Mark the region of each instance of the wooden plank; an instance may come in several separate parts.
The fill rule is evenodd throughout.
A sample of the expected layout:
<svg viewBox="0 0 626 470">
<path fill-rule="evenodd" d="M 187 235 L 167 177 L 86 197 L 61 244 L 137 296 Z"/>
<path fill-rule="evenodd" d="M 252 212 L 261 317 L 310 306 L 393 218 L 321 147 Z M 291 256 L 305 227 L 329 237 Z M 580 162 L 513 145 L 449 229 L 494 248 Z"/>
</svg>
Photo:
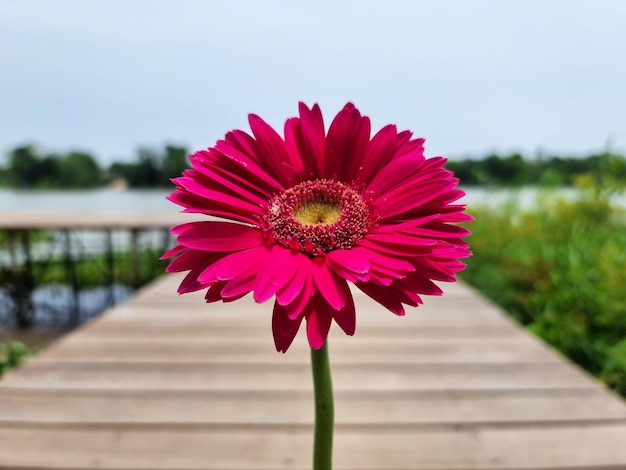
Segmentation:
<svg viewBox="0 0 626 470">
<path fill-rule="evenodd" d="M 243 325 L 270 328 L 272 305 L 258 306 L 254 304 L 247 305 L 243 304 L 237 307 L 227 304 L 217 303 L 207 306 L 203 304 L 194 304 L 186 309 L 179 306 L 169 308 L 165 305 L 124 305 L 111 310 L 107 318 L 107 322 L 143 323 L 150 325 L 157 323 L 174 326 L 184 324 L 202 325 L 215 327 Z M 441 310 L 436 313 L 417 310 L 404 317 L 398 317 L 383 310 L 373 312 L 364 307 L 357 307 L 357 329 L 364 326 L 387 327 L 394 327 L 398 330 L 410 327 L 436 327 L 440 328 L 449 326 L 464 327 L 503 327 L 510 325 L 510 321 L 504 318 L 496 311 L 483 310 L 471 313 L 460 312 L 456 310 Z"/>
<path fill-rule="evenodd" d="M 313 406 L 311 392 L 291 391 L 263 391 L 253 390 L 217 392 L 101 391 L 25 391 L 0 388 L 0 426 L 32 424 L 87 425 L 115 424 L 133 426 L 143 425 L 162 426 L 252 424 L 313 424 Z M 492 393 L 465 391 L 458 392 L 438 391 L 433 393 L 388 391 L 384 392 L 336 392 L 336 424 L 341 425 L 391 425 L 492 424 L 546 423 L 616 421 L 626 424 L 626 408 L 620 400 L 600 388 L 587 389 L 570 389 L 497 391 Z"/>
<path fill-rule="evenodd" d="M 311 429 L 286 425 L 278 428 L 223 428 L 188 430 L 134 430 L 116 428 L 104 429 L 72 429 L 35 427 L 0 429 L 0 468 L 58 468 L 155 469 L 182 470 L 202 469 L 243 470 L 309 469 L 311 459 Z M 433 470 L 497 469 L 505 470 L 558 469 L 622 469 L 626 460 L 626 425 L 563 425 L 537 428 L 533 426 L 515 428 L 468 426 L 461 429 L 454 427 L 439 429 L 337 429 L 335 437 L 334 466 L 336 470 L 360 469 L 365 470 L 396 469 Z"/>
<path fill-rule="evenodd" d="M 203 291 L 177 297 L 176 290 L 182 275 L 168 276 L 160 282 L 158 289 L 142 290 L 130 301 L 112 310 L 107 316 L 107 323 L 124 322 L 152 325 L 161 323 L 174 327 L 187 324 L 210 326 L 214 327 L 239 325 L 256 326 L 268 328 L 271 321 L 272 303 L 256 304 L 249 295 L 232 303 L 204 303 Z M 397 317 L 356 289 L 352 289 L 357 312 L 357 329 L 367 326 L 386 328 L 395 328 L 399 333 L 406 328 L 497 328 L 516 327 L 493 304 L 478 296 L 468 287 L 453 283 L 445 286 L 446 292 L 443 297 L 425 297 L 425 304 L 415 309 L 409 309 L 405 317 Z"/>
<path fill-rule="evenodd" d="M 34 361 L 25 366 L 17 373 L 7 375 L 2 386 L 12 388 L 64 390 L 245 390 L 311 390 L 310 368 L 308 364 L 246 363 L 241 364 L 169 363 L 55 363 Z M 575 388 L 586 388 L 599 386 L 595 381 L 563 363 L 527 364 L 476 364 L 343 364 L 333 364 L 333 381 L 335 390 L 489 390 Z"/>
<path fill-rule="evenodd" d="M 298 337 L 288 354 L 278 355 L 269 337 L 258 334 L 253 336 L 221 337 L 209 341 L 199 336 L 172 338 L 166 336 L 146 337 L 134 340 L 127 339 L 75 336 L 64 342 L 61 347 L 53 347 L 39 356 L 38 360 L 48 362 L 96 362 L 219 363 L 296 363 L 309 364 L 308 346 L 304 337 Z M 362 362 L 367 363 L 423 364 L 456 363 L 535 363 L 558 362 L 560 358 L 546 354 L 545 349 L 526 337 L 518 336 L 514 339 L 451 339 L 444 337 L 432 337 L 418 342 L 411 338 L 402 338 L 393 342 L 383 339 L 363 339 L 332 342 L 333 364 Z"/>
<path fill-rule="evenodd" d="M 254 325 L 237 325 L 227 324 L 221 325 L 218 329 L 201 321 L 193 323 L 181 322 L 164 322 L 152 321 L 148 322 L 120 321 L 95 321 L 89 325 L 80 329 L 80 334 L 74 334 L 64 337 L 62 341 L 109 339 L 127 340 L 131 341 L 173 339 L 203 340 L 207 342 L 218 341 L 223 337 L 256 338 L 265 337 L 267 331 Z M 394 341 L 398 339 L 418 342 L 427 341 L 433 337 L 446 338 L 451 341 L 468 339 L 483 340 L 515 340 L 520 338 L 519 330 L 506 324 L 502 326 L 489 326 L 467 327 L 451 325 L 447 326 L 417 326 L 407 325 L 401 329 L 394 326 L 377 326 L 359 325 L 356 337 L 364 340 L 371 339 L 389 340 L 391 336 Z M 332 327 L 330 335 L 334 339 L 337 335 L 337 329 Z"/>
</svg>

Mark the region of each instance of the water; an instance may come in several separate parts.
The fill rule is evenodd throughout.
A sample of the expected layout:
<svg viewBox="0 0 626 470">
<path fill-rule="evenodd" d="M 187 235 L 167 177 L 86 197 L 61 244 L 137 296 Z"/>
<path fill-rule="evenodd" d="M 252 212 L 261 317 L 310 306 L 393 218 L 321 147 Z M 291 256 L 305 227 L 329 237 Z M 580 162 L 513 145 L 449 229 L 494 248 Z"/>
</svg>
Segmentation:
<svg viewBox="0 0 626 470">
<path fill-rule="evenodd" d="M 166 200 L 166 196 L 172 192 L 164 189 L 154 190 L 130 190 L 118 191 L 107 188 L 82 191 L 63 191 L 59 190 L 47 191 L 28 191 L 0 189 L 0 212 L 58 212 L 81 213 L 116 212 L 131 213 L 140 212 L 144 213 L 173 212 L 178 211 L 178 206 Z"/>
<path fill-rule="evenodd" d="M 67 285 L 49 284 L 35 288 L 31 296 L 33 325 L 45 328 L 55 328 L 61 326 L 69 326 L 75 319 L 80 324 L 96 316 L 105 309 L 113 306 L 125 300 L 131 296 L 132 290 L 127 286 L 119 284 L 84 289 L 79 292 L 76 305 L 79 316 L 77 319 L 70 318 L 74 300 L 71 288 Z M 15 302 L 6 288 L 0 288 L 0 327 L 15 327 L 17 324 L 14 312 Z"/>
<path fill-rule="evenodd" d="M 144 213 L 175 212 L 181 210 L 178 206 L 165 199 L 172 191 L 167 189 L 147 190 L 128 190 L 118 191 L 107 188 L 95 190 L 83 191 L 23 191 L 0 189 L 0 212 L 68 212 L 72 213 L 119 212 L 127 213 L 140 212 Z M 539 193 L 545 191 L 534 188 L 504 189 L 490 189 L 478 187 L 464 188 L 466 195 L 460 202 L 470 204 L 492 204 L 506 201 L 512 198 L 518 199 L 523 206 L 531 205 Z M 567 197 L 575 194 L 576 190 L 570 188 L 551 190 Z"/>
</svg>

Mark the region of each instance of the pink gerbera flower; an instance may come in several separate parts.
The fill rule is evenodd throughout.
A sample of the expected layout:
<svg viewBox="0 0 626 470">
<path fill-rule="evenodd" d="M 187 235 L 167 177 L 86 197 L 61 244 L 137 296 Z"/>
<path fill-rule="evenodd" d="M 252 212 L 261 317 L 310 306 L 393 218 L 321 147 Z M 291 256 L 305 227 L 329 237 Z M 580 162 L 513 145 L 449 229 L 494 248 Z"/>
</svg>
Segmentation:
<svg viewBox="0 0 626 470">
<path fill-rule="evenodd" d="M 439 295 L 443 292 L 432 280 L 452 281 L 465 264 L 458 260 L 471 254 L 462 238 L 470 232 L 454 223 L 471 220 L 457 201 L 464 193 L 456 188 L 458 180 L 444 168 L 445 157 L 424 158 L 423 139 L 412 139 L 409 131 L 398 132 L 394 125 L 386 126 L 370 138 L 370 120 L 349 103 L 335 117 L 326 133 L 320 107 L 299 104 L 300 116 L 286 120 L 283 138 L 258 116 L 248 116 L 253 136 L 239 130 L 230 132 L 213 147 L 191 154 L 192 168 L 173 181 L 177 189 L 168 199 L 184 207 L 184 212 L 199 213 L 224 219 L 186 223 L 172 228 L 179 244 L 163 257 L 178 256 L 168 265 L 167 272 L 190 271 L 179 286 L 179 294 L 208 288 L 205 301 L 232 301 L 252 292 L 255 302 L 264 302 L 275 296 L 272 326 L 276 350 L 286 352 L 304 319 L 310 347 L 318 349 L 325 343 L 333 319 L 348 336 L 355 332 L 355 309 L 348 281 L 395 314 L 405 315 L 403 304 L 414 306 L 422 303 L 421 295 Z"/>
</svg>

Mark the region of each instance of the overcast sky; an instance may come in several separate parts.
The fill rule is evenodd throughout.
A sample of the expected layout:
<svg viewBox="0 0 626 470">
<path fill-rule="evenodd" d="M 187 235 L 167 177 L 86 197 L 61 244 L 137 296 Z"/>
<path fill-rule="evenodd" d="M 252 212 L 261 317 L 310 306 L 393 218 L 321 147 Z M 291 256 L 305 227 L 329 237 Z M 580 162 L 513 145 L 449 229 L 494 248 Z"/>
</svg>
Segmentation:
<svg viewBox="0 0 626 470">
<path fill-rule="evenodd" d="M 0 0 L 0 152 L 33 140 L 47 150 L 84 149 L 95 153 L 104 162 L 132 157 L 138 145 L 159 146 L 166 142 L 185 144 L 193 149 L 209 147 L 230 128 L 247 128 L 246 114 L 256 112 L 278 128 L 297 111 L 297 102 L 320 103 L 327 122 L 349 100 L 372 118 L 374 129 L 392 122 L 427 139 L 427 155 L 481 156 L 490 151 L 581 155 L 609 147 L 626 151 L 626 0 L 427 1 L 363 0 L 269 0 L 229 1 L 175 0 Z"/>
</svg>

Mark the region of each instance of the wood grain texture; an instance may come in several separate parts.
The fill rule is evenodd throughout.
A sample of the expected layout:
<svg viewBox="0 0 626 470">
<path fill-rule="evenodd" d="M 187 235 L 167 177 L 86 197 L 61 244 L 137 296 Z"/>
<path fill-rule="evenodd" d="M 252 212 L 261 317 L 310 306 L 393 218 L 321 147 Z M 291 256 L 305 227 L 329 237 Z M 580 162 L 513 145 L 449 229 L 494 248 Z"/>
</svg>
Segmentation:
<svg viewBox="0 0 626 470">
<path fill-rule="evenodd" d="M 247 298 L 228 304 L 204 304 L 201 293 L 178 297 L 175 291 L 181 276 L 167 276 L 138 292 L 133 298 L 61 339 L 27 364 L 0 380 L 0 468 L 45 469 L 241 469 L 310 469 L 313 415 L 312 390 L 306 338 L 301 333 L 287 354 L 276 354 L 270 334 L 271 304 L 258 305 Z M 626 404 L 579 369 L 506 318 L 503 313 L 462 283 L 446 285 L 444 297 L 425 299 L 425 304 L 398 318 L 356 291 L 357 332 L 351 339 L 334 326 L 329 339 L 336 395 L 335 469 L 455 470 L 484 469 L 519 470 L 626 469 Z"/>
<path fill-rule="evenodd" d="M 119 390 L 115 391 L 73 390 L 69 391 L 0 389 L 0 426 L 28 424 L 88 425 L 92 426 L 115 423 L 121 426 L 202 425 L 256 425 L 313 424 L 312 396 L 310 391 L 265 391 L 255 390 L 233 391 L 143 391 Z M 515 390 L 508 393 L 500 391 L 469 390 L 459 391 L 336 391 L 336 425 L 355 425 L 386 426 L 398 424 L 418 426 L 484 424 L 516 425 L 522 423 L 543 423 L 591 421 L 626 422 L 626 409 L 621 401 L 599 388 L 585 389 Z"/>
<path fill-rule="evenodd" d="M 311 429 L 285 426 L 281 428 L 256 429 L 162 430 L 126 430 L 113 427 L 105 430 L 26 428 L 0 429 L 0 441 L 3 449 L 0 455 L 0 468 L 53 468 L 160 469 L 177 470 L 205 469 L 242 470 L 309 469 L 311 457 Z M 626 425 L 577 425 L 550 427 L 529 427 L 510 429 L 466 426 L 461 428 L 414 430 L 337 430 L 335 437 L 334 468 L 338 470 L 360 469 L 365 470 L 392 469 L 396 470 L 535 469 L 563 469 L 623 468 L 626 457 L 624 441 Z"/>
</svg>

